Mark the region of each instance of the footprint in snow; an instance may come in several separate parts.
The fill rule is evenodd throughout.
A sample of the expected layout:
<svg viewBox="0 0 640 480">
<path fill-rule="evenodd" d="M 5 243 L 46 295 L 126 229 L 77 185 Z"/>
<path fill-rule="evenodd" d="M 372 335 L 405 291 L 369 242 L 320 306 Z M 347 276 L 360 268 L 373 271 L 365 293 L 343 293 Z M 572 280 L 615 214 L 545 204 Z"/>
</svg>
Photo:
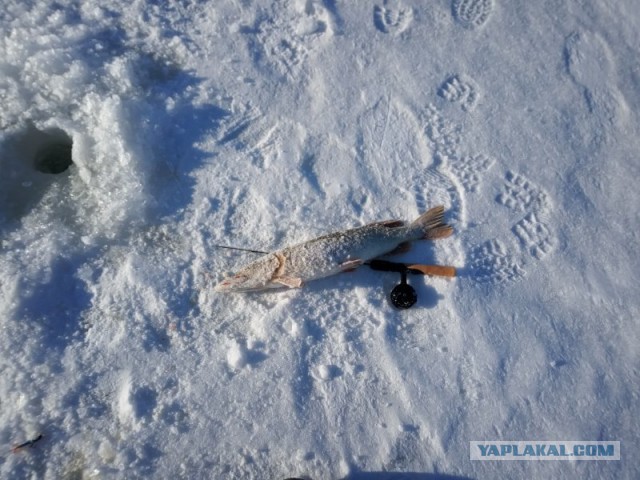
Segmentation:
<svg viewBox="0 0 640 480">
<path fill-rule="evenodd" d="M 374 6 L 373 15 L 373 20 L 375 28 L 381 32 L 387 34 L 398 35 L 408 28 L 413 18 L 413 11 L 410 7 L 405 7 L 399 4 L 396 6 L 391 6 L 389 1 L 386 0 L 382 6 L 378 5 Z"/>
</svg>

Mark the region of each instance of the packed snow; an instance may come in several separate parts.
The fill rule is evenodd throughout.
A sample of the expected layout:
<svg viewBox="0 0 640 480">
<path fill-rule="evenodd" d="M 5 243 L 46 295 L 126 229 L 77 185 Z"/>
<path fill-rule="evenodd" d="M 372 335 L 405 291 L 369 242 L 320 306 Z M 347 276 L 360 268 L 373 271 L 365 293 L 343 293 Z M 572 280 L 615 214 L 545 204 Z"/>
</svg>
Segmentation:
<svg viewBox="0 0 640 480">
<path fill-rule="evenodd" d="M 350 2 L 341 0 L 178 0 L 3 0 L 0 12 L 0 478 L 304 478 L 308 479 L 561 478 L 638 478 L 640 331 L 639 195 L 640 15 L 636 2 L 463 0 Z M 429 208 L 443 203 L 455 235 L 435 242 L 420 241 L 394 260 L 458 267 L 456 279 L 408 276 L 419 300 L 410 310 L 396 310 L 388 298 L 400 275 L 362 268 L 289 289 L 249 294 L 219 294 L 211 289 L 229 272 L 257 258 L 254 253 L 224 249 L 219 245 L 269 251 L 332 232 L 390 218 L 412 221 Z M 621 461 L 470 461 L 470 440 L 572 440 L 621 442 Z"/>
</svg>

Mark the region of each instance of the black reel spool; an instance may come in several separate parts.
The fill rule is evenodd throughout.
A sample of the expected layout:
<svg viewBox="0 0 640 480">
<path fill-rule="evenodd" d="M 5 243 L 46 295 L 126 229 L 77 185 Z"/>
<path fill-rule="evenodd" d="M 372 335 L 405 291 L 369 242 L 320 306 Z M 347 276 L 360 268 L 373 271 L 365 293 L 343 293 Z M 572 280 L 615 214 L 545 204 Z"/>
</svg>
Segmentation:
<svg viewBox="0 0 640 480">
<path fill-rule="evenodd" d="M 403 309 L 407 309 L 413 306 L 417 300 L 417 294 L 414 288 L 408 284 L 406 279 L 407 275 L 406 272 L 402 272 L 401 283 L 392 289 L 390 296 L 391 302 L 396 308 Z"/>
<path fill-rule="evenodd" d="M 409 270 L 406 265 L 402 264 L 380 260 L 372 260 L 369 264 L 371 269 L 383 271 L 392 271 L 401 273 L 401 283 L 393 288 L 390 294 L 391 303 L 397 308 L 402 309 L 407 309 L 413 306 L 417 300 L 417 294 L 414 288 L 407 283 L 407 273 Z"/>
</svg>

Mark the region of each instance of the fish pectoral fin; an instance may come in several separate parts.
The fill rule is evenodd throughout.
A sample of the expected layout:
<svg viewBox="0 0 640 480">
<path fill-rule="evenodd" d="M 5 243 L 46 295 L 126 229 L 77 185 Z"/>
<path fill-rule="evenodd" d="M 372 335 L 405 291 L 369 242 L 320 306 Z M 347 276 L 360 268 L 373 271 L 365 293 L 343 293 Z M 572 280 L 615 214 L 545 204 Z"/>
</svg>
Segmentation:
<svg viewBox="0 0 640 480">
<path fill-rule="evenodd" d="M 349 272 L 354 270 L 360 266 L 364 263 L 364 260 L 360 259 L 354 259 L 352 260 L 348 260 L 339 264 L 340 269 L 344 272 Z"/>
<path fill-rule="evenodd" d="M 281 284 L 290 288 L 300 288 L 303 283 L 301 278 L 295 277 L 284 276 L 280 276 L 273 279 L 272 282 Z"/>
</svg>

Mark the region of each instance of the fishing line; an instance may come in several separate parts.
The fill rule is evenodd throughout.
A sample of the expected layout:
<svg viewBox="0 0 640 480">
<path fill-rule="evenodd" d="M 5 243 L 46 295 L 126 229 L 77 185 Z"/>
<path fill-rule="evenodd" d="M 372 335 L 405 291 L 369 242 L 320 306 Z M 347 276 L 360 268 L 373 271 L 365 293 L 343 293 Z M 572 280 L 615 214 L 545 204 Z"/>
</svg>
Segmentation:
<svg viewBox="0 0 640 480">
<path fill-rule="evenodd" d="M 259 254 L 268 254 L 269 252 L 258 250 L 249 249 L 237 247 L 236 247 L 214 244 L 213 247 L 224 249 L 232 250 L 241 251 Z"/>
</svg>

